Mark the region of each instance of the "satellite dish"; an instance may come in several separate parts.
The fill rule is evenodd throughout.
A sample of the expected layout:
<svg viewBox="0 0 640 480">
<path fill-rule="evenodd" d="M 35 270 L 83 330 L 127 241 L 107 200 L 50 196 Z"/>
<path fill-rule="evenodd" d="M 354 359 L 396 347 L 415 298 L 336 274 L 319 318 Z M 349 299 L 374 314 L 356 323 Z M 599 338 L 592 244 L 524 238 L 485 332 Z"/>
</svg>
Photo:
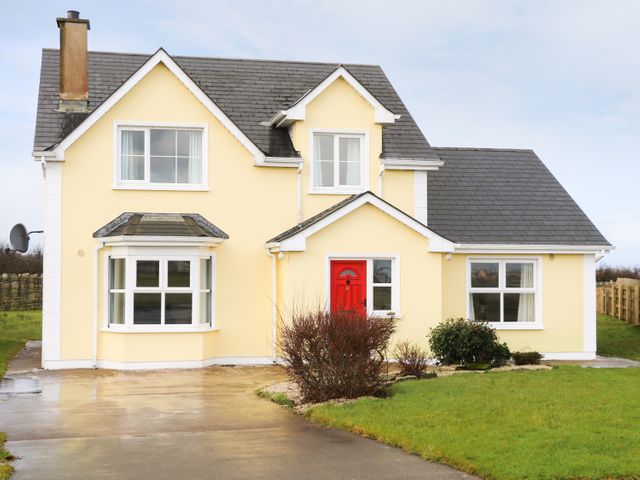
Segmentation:
<svg viewBox="0 0 640 480">
<path fill-rule="evenodd" d="M 11 229 L 10 236 L 10 242 L 13 249 L 21 253 L 25 253 L 29 247 L 29 236 L 26 227 L 22 224 L 18 223 Z"/>
</svg>

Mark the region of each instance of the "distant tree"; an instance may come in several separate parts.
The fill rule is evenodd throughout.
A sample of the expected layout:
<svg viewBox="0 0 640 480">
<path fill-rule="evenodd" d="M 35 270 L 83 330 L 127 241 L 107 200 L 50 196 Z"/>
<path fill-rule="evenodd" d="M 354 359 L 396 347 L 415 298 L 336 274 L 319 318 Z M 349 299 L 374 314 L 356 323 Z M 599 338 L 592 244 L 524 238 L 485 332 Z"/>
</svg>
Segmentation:
<svg viewBox="0 0 640 480">
<path fill-rule="evenodd" d="M 640 279 L 640 266 L 611 266 L 604 264 L 597 268 L 596 275 L 596 281 L 601 282 L 616 281 L 617 278 L 625 278 Z"/>
<path fill-rule="evenodd" d="M 11 250 L 9 245 L 5 242 L 0 242 L 0 273 L 42 273 L 43 257 L 42 250 L 39 248 L 32 250 L 24 254 Z"/>
</svg>

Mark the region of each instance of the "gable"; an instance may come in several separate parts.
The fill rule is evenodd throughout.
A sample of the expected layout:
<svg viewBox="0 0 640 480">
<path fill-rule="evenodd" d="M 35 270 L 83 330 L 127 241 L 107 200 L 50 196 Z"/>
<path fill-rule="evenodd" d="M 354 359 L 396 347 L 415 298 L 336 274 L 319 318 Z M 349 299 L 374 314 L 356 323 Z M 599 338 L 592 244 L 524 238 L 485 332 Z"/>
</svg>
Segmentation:
<svg viewBox="0 0 640 480">
<path fill-rule="evenodd" d="M 353 87 L 342 78 L 338 78 L 330 85 L 315 97 L 305 108 L 305 120 L 296 124 L 296 126 L 305 124 L 316 125 L 324 125 L 328 128 L 352 128 L 357 125 L 368 126 L 374 124 L 374 107 L 355 91 Z"/>
<path fill-rule="evenodd" d="M 56 160 L 64 160 L 66 150 L 72 145 L 89 129 L 114 107 L 152 71 L 161 66 L 168 70 L 235 138 L 251 153 L 258 162 L 264 160 L 264 155 L 251 141 L 211 100 L 175 62 L 164 50 L 160 49 L 132 75 L 99 106 L 90 114 L 57 145 L 53 150 Z M 170 98 L 162 96 L 154 99 L 154 102 L 170 102 Z"/>
<path fill-rule="evenodd" d="M 448 252 L 453 251 L 454 244 L 450 241 L 427 227 L 399 209 L 370 192 L 364 193 L 352 196 L 336 204 L 275 237 L 267 242 L 267 247 L 276 251 L 304 251 L 306 247 L 306 240 L 317 232 L 321 231 L 326 228 L 330 228 L 335 223 L 344 218 L 348 218 L 353 212 L 366 205 L 371 207 L 392 219 L 398 224 L 415 231 L 417 233 L 428 240 L 429 251 Z M 379 235 L 384 235 L 382 228 Z M 375 223 L 371 227 L 375 227 Z"/>
</svg>

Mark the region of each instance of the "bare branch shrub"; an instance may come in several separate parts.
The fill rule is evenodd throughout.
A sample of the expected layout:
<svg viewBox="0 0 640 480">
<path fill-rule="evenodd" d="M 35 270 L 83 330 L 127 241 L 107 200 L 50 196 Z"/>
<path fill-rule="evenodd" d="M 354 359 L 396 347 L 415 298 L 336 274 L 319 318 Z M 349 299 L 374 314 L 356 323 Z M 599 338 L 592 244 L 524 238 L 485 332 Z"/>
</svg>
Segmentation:
<svg viewBox="0 0 640 480">
<path fill-rule="evenodd" d="M 384 382 L 382 377 L 385 355 L 391 337 L 395 330 L 395 321 L 391 318 L 382 318 L 370 316 L 358 316 L 351 313 L 339 312 L 328 312 L 321 309 L 307 312 L 292 312 L 281 330 L 279 345 L 282 357 L 287 366 L 290 377 L 298 384 L 304 401 L 311 402 L 320 402 L 336 398 L 354 398 L 365 395 L 375 395 L 381 393 Z"/>
<path fill-rule="evenodd" d="M 401 375 L 412 375 L 418 377 L 423 375 L 429 363 L 429 357 L 426 351 L 417 344 L 406 341 L 398 343 L 394 350 L 394 356 L 396 359 L 400 368 Z"/>
</svg>

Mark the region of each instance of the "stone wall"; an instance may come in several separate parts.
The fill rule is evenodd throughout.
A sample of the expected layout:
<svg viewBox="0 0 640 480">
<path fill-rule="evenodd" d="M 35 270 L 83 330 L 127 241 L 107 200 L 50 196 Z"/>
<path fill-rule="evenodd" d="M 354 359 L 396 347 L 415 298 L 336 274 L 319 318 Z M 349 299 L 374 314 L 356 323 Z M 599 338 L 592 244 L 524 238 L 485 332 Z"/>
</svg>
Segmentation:
<svg viewBox="0 0 640 480">
<path fill-rule="evenodd" d="M 2 273 L 0 276 L 0 310 L 18 310 L 41 309 L 42 305 L 42 274 L 34 274 L 24 273 L 20 274 L 10 273 Z"/>
</svg>

